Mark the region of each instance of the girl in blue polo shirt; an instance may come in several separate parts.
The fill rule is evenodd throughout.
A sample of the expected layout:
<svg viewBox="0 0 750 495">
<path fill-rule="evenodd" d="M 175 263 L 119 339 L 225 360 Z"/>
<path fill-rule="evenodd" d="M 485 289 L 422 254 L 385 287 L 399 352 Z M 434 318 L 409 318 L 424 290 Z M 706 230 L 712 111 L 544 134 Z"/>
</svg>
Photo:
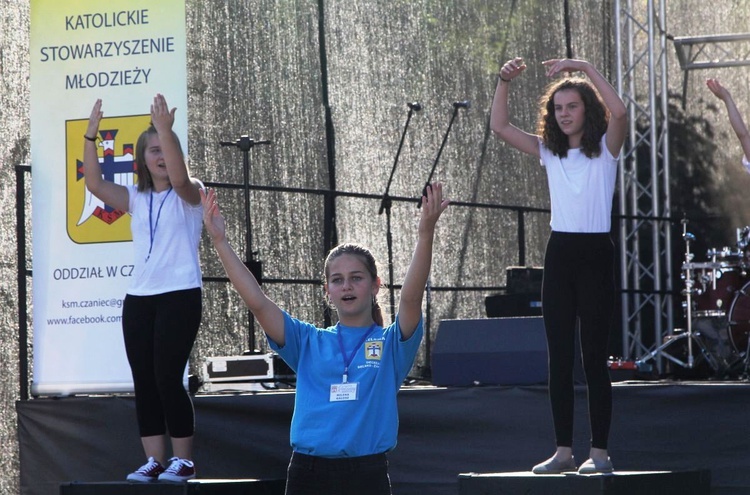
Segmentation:
<svg viewBox="0 0 750 495">
<path fill-rule="evenodd" d="M 373 256 L 366 248 L 355 244 L 344 244 L 332 249 L 326 260 L 324 269 L 326 297 L 338 315 L 338 324 L 324 329 L 296 319 L 281 309 L 263 293 L 255 278 L 226 240 L 224 220 L 219 211 L 215 190 L 201 192 L 204 209 L 204 223 L 229 278 L 267 335 L 269 343 L 297 374 L 295 405 L 291 429 L 292 456 L 288 470 L 286 495 L 319 494 L 385 495 L 391 493 L 386 453 L 394 448 L 397 440 L 398 418 L 396 394 L 412 366 L 422 338 L 422 300 L 431 264 L 435 224 L 450 202 L 443 198 L 441 183 L 427 187 L 423 197 L 416 247 L 401 290 L 399 308 L 394 322 L 385 328 L 377 296 L 381 283 Z"/>
</svg>

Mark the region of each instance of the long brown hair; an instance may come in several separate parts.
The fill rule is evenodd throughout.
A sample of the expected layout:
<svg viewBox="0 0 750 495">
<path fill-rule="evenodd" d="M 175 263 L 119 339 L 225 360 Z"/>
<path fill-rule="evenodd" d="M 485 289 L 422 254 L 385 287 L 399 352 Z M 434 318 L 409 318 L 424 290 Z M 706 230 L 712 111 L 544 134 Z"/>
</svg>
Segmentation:
<svg viewBox="0 0 750 495">
<path fill-rule="evenodd" d="M 370 251 L 361 245 L 350 243 L 335 246 L 329 253 L 324 264 L 324 282 L 327 283 L 329 276 L 329 267 L 331 262 L 342 255 L 347 254 L 355 256 L 360 259 L 365 266 L 373 281 L 378 280 L 378 273 L 376 260 Z M 383 326 L 384 322 L 383 312 L 376 295 L 373 296 L 372 307 L 372 317 L 374 322 L 379 326 Z"/>
<path fill-rule="evenodd" d="M 554 98 L 557 92 L 565 90 L 574 90 L 578 92 L 584 105 L 585 117 L 581 142 L 581 151 L 589 158 L 597 156 L 601 153 L 601 139 L 607 128 L 609 117 L 609 113 L 597 91 L 589 81 L 581 78 L 567 78 L 550 83 L 540 98 L 540 114 L 537 126 L 537 132 L 542 138 L 543 144 L 556 155 L 565 158 L 570 147 L 568 136 L 560 128 L 555 117 L 555 109 Z"/>
<path fill-rule="evenodd" d="M 141 133 L 136 143 L 135 156 L 136 172 L 138 176 L 138 182 L 137 187 L 140 192 L 153 188 L 153 181 L 150 173 L 146 165 L 145 154 L 149 138 L 154 135 L 158 134 L 152 123 L 146 130 Z M 174 138 L 176 141 L 181 154 L 183 153 L 180 141 L 177 135 L 172 131 Z"/>
</svg>

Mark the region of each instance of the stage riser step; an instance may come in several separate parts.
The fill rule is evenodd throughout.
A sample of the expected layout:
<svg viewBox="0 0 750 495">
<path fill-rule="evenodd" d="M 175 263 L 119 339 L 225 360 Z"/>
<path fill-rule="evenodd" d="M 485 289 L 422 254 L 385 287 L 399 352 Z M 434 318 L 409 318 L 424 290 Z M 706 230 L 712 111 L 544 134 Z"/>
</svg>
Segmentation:
<svg viewBox="0 0 750 495">
<path fill-rule="evenodd" d="M 683 495 L 710 495 L 711 475 L 709 470 L 681 472 L 616 472 L 610 475 L 578 475 L 574 473 L 561 475 L 534 475 L 530 472 L 514 473 L 459 473 L 459 495 L 487 495 L 510 494 L 539 495 Z"/>
<path fill-rule="evenodd" d="M 148 483 L 110 482 L 97 483 L 73 482 L 60 485 L 60 495 L 284 495 L 285 487 L 285 480 L 192 480 L 186 483 L 164 483 L 160 482 Z"/>
</svg>

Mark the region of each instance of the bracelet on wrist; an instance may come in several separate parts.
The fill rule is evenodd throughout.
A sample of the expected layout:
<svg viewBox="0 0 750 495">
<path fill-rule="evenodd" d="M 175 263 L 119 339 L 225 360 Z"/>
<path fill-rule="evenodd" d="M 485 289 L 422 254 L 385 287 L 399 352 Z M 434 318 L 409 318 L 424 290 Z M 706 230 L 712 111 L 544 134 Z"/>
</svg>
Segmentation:
<svg viewBox="0 0 750 495">
<path fill-rule="evenodd" d="M 96 137 L 89 137 L 89 136 L 85 134 L 83 135 L 84 139 L 85 139 L 92 142 L 96 142 Z"/>
<path fill-rule="evenodd" d="M 498 77 L 500 81 L 502 81 L 506 83 L 510 83 L 511 81 L 511 79 L 507 79 L 503 78 L 501 74 L 499 73 L 498 72 Z"/>
</svg>

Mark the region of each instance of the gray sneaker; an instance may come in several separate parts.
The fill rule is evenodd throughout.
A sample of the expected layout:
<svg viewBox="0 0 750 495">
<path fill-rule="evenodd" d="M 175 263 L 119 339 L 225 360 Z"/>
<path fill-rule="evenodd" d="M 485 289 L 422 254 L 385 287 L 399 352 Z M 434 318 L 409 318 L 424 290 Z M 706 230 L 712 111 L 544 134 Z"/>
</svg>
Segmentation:
<svg viewBox="0 0 750 495">
<path fill-rule="evenodd" d="M 578 469 L 575 464 L 575 460 L 572 458 L 566 461 L 559 461 L 554 456 L 549 459 L 533 467 L 532 472 L 535 474 L 560 474 L 566 472 L 574 472 Z"/>
<path fill-rule="evenodd" d="M 589 459 L 582 464 L 578 470 L 578 474 L 602 474 L 611 473 L 614 471 L 612 462 L 609 456 L 606 461 L 598 462 L 592 459 Z"/>
</svg>

